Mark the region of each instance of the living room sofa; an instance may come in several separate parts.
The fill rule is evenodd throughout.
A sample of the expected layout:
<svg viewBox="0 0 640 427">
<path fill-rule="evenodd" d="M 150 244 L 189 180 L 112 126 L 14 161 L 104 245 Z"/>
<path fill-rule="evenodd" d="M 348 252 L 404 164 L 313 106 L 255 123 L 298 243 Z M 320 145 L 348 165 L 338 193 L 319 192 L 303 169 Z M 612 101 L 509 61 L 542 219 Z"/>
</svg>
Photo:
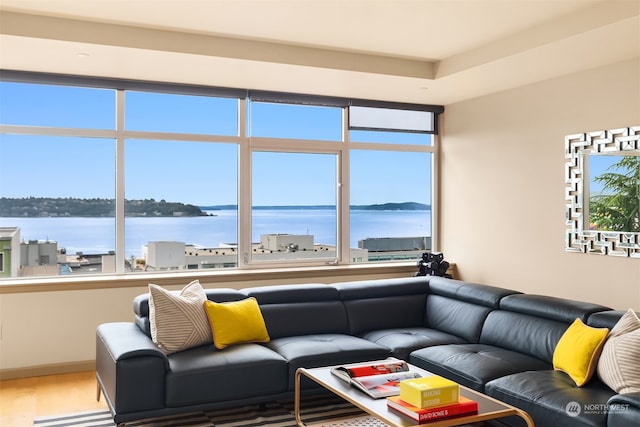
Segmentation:
<svg viewBox="0 0 640 427">
<path fill-rule="evenodd" d="M 152 341 L 149 294 L 143 294 L 133 300 L 134 322 L 104 323 L 97 328 L 96 349 L 96 373 L 99 390 L 104 395 L 116 423 L 122 425 L 132 420 L 293 398 L 295 369 L 341 364 L 396 357 L 523 409 L 530 414 L 538 426 L 597 426 L 620 427 L 640 425 L 640 393 L 617 394 L 594 375 L 588 383 L 578 388 L 566 372 L 553 369 L 553 356 L 556 346 L 565 332 L 576 319 L 594 327 L 611 329 L 624 313 L 601 305 L 546 296 L 524 294 L 513 290 L 431 276 L 321 284 L 282 285 L 239 289 L 205 289 L 207 300 L 221 303 L 256 299 L 269 335 L 269 342 L 245 342 L 219 349 L 211 343 L 168 354 Z M 521 420 L 512 417 L 494 424 L 521 425 Z M 314 385 L 308 382 L 302 385 L 312 392 Z M 567 409 L 577 404 L 583 410 L 573 411 Z"/>
</svg>

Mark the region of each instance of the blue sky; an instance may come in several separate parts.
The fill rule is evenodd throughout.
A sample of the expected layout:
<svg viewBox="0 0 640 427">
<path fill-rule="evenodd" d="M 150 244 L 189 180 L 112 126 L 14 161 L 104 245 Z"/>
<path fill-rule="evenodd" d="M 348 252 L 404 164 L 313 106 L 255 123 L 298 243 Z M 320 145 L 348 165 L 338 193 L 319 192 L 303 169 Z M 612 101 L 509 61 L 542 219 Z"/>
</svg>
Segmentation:
<svg viewBox="0 0 640 427">
<path fill-rule="evenodd" d="M 589 169 L 589 186 L 590 192 L 598 192 L 602 191 L 602 184 L 594 181 L 594 178 L 606 172 L 616 172 L 616 170 L 606 170 L 612 165 L 619 162 L 622 158 L 621 156 L 599 155 L 588 155 Z"/>
<path fill-rule="evenodd" d="M 114 198 L 115 141 L 111 139 L 13 135 L 1 135 L 0 140 L 0 197 L 51 197 Z M 194 142 L 127 140 L 125 151 L 125 197 L 129 199 L 156 198 L 200 205 L 237 204 L 238 149 L 233 143 L 215 144 Z M 4 124 L 90 128 L 115 130 L 115 91 L 107 90 L 0 83 L 0 122 Z M 334 155 L 256 153 L 252 175 L 254 205 L 335 204 L 335 159 Z M 160 132 L 207 133 L 226 135 L 236 135 L 237 104 L 235 100 L 128 92 L 126 99 L 126 129 Z M 429 203 L 430 154 L 382 152 L 356 150 L 351 153 L 351 204 L 364 204 L 412 201 Z M 341 110 L 321 107 L 294 107 L 276 104 L 255 104 L 250 114 L 253 134 L 258 136 L 319 139 L 339 141 L 341 133 Z M 425 135 L 353 132 L 352 139 L 403 142 L 414 142 Z"/>
</svg>

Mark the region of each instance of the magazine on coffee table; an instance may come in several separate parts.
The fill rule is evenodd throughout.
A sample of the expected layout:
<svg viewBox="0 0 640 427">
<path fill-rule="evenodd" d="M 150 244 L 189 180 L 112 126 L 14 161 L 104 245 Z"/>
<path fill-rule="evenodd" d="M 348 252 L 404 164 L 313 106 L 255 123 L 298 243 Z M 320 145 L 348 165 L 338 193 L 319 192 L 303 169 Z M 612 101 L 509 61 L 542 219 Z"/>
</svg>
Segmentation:
<svg viewBox="0 0 640 427">
<path fill-rule="evenodd" d="M 338 366 L 331 369 L 331 373 L 343 381 L 359 389 L 371 397 L 375 399 L 398 395 L 400 394 L 399 382 L 406 379 L 417 378 L 422 376 L 417 373 L 409 370 L 408 364 L 401 360 L 391 358 L 389 359 Z"/>
</svg>

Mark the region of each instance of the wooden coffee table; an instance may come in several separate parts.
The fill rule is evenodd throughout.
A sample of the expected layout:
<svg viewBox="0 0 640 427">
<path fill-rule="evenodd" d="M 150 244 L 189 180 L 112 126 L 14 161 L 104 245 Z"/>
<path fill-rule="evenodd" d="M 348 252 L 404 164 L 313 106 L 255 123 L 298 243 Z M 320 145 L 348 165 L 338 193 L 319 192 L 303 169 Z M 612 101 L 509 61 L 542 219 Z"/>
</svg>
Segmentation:
<svg viewBox="0 0 640 427">
<path fill-rule="evenodd" d="M 377 425 L 381 426 L 404 427 L 416 426 L 417 423 L 387 408 L 386 399 L 372 399 L 364 393 L 340 380 L 330 372 L 331 367 L 311 368 L 313 369 L 300 368 L 296 371 L 294 406 L 296 421 L 299 427 L 316 426 L 359 426 L 368 426 Z M 301 395 L 300 382 L 303 376 L 308 378 L 366 412 L 369 416 L 337 420 L 331 424 L 326 421 L 319 423 L 307 424 L 301 419 L 300 410 Z M 477 414 L 429 422 L 420 425 L 432 427 L 454 426 L 515 415 L 524 419 L 528 427 L 536 427 L 530 416 L 524 411 L 466 387 L 460 386 L 461 395 L 478 402 L 479 409 Z M 430 375 L 430 373 L 413 365 L 409 365 L 411 371 L 415 371 L 423 375 Z"/>
</svg>

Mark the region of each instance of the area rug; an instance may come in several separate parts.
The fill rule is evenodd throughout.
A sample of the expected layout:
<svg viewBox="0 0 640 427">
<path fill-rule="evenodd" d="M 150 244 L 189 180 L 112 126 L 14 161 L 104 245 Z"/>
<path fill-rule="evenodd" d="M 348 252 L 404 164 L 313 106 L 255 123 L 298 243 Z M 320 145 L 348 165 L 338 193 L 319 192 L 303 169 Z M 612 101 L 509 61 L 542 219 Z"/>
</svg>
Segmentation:
<svg viewBox="0 0 640 427">
<path fill-rule="evenodd" d="M 126 427 L 175 427 L 179 426 L 206 427 L 296 427 L 293 404 L 290 400 L 266 404 L 262 407 L 254 405 L 207 412 L 203 412 L 136 421 L 126 423 Z M 365 415 L 362 411 L 345 401 L 332 396 L 319 396 L 321 397 L 305 398 L 301 404 L 301 417 L 305 423 L 320 423 L 326 427 L 345 427 L 352 426 L 357 419 L 358 425 L 379 426 L 385 426 L 373 418 Z M 34 427 L 115 427 L 109 410 L 87 412 L 43 417 L 39 417 L 34 420 Z"/>
</svg>

